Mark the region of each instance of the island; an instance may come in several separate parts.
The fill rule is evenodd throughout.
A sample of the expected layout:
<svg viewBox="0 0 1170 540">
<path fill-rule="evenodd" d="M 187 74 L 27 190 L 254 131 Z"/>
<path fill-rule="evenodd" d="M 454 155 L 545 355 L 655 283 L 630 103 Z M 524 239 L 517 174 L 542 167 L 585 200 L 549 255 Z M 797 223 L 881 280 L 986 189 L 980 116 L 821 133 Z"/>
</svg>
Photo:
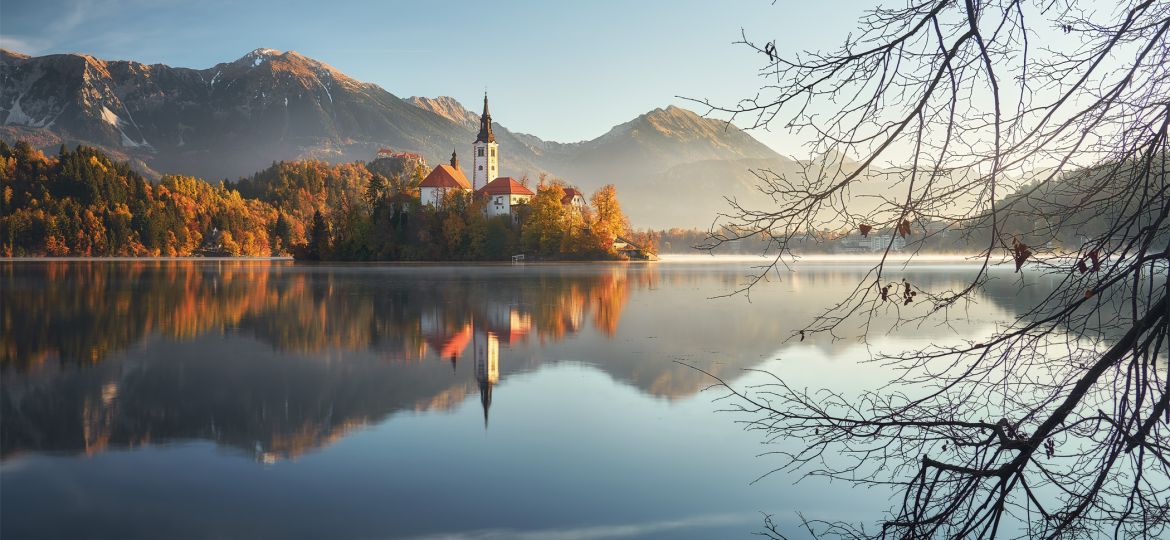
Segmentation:
<svg viewBox="0 0 1170 540">
<path fill-rule="evenodd" d="M 566 181 L 541 174 L 534 187 L 528 177 L 499 176 L 501 151 L 494 138 L 486 94 L 480 129 L 472 148 L 470 181 L 454 149 L 449 162 L 432 167 L 417 153 L 383 147 L 372 162 L 330 164 L 320 160 L 280 161 L 249 177 L 212 183 L 199 178 L 170 174 L 152 183 L 130 165 L 90 146 L 61 147 L 56 156 L 47 156 L 25 141 L 0 145 L 0 211 L 0 256 L 292 256 L 299 260 L 390 261 L 656 260 L 654 234 L 632 231 L 612 184 L 603 186 L 589 197 Z"/>
</svg>

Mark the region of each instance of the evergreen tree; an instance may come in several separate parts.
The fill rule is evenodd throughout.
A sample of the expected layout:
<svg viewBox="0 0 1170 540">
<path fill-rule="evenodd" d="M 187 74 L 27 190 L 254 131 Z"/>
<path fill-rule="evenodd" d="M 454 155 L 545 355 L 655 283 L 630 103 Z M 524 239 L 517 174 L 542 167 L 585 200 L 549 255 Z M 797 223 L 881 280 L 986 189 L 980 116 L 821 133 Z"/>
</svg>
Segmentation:
<svg viewBox="0 0 1170 540">
<path fill-rule="evenodd" d="M 319 209 L 318 210 L 313 213 L 311 231 L 309 237 L 308 254 L 308 258 L 312 260 L 321 260 L 331 254 L 328 227 L 324 218 Z"/>
<path fill-rule="evenodd" d="M 284 212 L 278 210 L 277 215 L 277 219 L 273 227 L 272 238 L 273 238 L 272 251 L 275 255 L 283 250 L 287 250 L 292 244 L 292 227 Z"/>
</svg>

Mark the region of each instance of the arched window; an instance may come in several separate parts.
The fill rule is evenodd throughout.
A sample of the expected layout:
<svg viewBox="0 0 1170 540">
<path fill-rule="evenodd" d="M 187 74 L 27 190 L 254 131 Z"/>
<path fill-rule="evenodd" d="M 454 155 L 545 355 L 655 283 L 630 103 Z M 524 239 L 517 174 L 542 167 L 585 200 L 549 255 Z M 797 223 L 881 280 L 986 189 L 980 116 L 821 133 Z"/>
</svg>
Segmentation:
<svg viewBox="0 0 1170 540">
<path fill-rule="evenodd" d="M 483 157 L 484 155 L 484 149 L 481 147 L 477 149 L 477 157 Z"/>
</svg>

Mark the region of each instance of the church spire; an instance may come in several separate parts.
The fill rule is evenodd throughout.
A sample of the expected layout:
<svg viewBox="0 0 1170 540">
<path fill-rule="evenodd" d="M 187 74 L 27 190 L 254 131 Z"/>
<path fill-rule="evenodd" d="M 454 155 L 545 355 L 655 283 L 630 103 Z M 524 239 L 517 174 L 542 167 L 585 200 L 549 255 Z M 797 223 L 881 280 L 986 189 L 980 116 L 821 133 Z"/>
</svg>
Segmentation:
<svg viewBox="0 0 1170 540">
<path fill-rule="evenodd" d="M 494 134 L 493 134 L 491 126 L 491 117 L 489 112 L 487 95 L 485 91 L 483 112 L 481 116 L 481 123 L 480 130 L 477 136 L 476 143 L 485 142 L 495 142 Z"/>
<path fill-rule="evenodd" d="M 458 169 L 459 169 L 459 164 L 455 149 L 454 148 L 451 156 L 450 163 L 450 164 L 453 168 Z"/>
</svg>

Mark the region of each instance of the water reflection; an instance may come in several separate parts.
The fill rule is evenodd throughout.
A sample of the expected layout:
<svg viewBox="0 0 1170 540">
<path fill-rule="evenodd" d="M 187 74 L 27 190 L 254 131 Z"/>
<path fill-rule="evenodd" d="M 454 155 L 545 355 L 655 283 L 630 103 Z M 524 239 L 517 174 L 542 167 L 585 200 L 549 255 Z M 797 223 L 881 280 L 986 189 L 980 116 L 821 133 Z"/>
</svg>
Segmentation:
<svg viewBox="0 0 1170 540">
<path fill-rule="evenodd" d="M 2 456 L 25 450 L 96 452 L 110 445 L 133 447 L 155 441 L 204 438 L 254 452 L 265 461 L 294 455 L 329 442 L 354 427 L 398 409 L 446 409 L 458 403 L 467 392 L 462 380 L 434 370 L 435 359 L 448 362 L 457 376 L 460 359 L 474 354 L 474 374 L 487 420 L 492 388 L 500 378 L 500 349 L 521 345 L 533 336 L 542 342 L 555 342 L 580 331 L 588 319 L 601 334 L 613 335 L 631 286 L 651 286 L 654 274 L 626 272 L 614 267 L 571 277 L 555 271 L 520 277 L 508 269 L 489 270 L 471 279 L 423 268 L 371 273 L 368 268 L 319 269 L 264 262 L 179 263 L 175 262 L 48 262 L 4 264 L 1 268 L 5 294 L 0 313 L 5 325 L 0 357 L 4 370 Z M 240 351 L 242 334 L 289 354 Z M 364 353 L 343 360 L 343 351 Z"/>
<path fill-rule="evenodd" d="M 559 340 L 580 330 L 588 317 L 603 334 L 614 335 L 631 287 L 653 287 L 657 274 L 610 267 L 583 274 L 568 267 L 523 277 L 507 268 L 481 269 L 464 277 L 450 269 L 402 268 L 397 269 L 301 267 L 281 262 L 54 262 L 1 264 L 0 274 L 6 293 L 1 313 L 7 329 L 0 347 L 0 361 L 6 369 L 26 370 L 54 359 L 64 363 L 95 364 L 153 334 L 185 341 L 207 333 L 241 330 L 284 351 L 312 353 L 333 349 L 361 350 L 375 347 L 400 360 L 422 359 L 430 350 L 447 359 L 459 344 L 456 338 L 478 318 L 484 328 L 509 341 L 522 340 L 533 330 L 541 340 Z M 484 281 L 500 278 L 500 286 Z"/>
<path fill-rule="evenodd" d="M 741 298 L 710 299 L 743 283 L 745 268 L 707 265 L 622 265 L 442 267 L 308 266 L 266 261 L 0 262 L 2 380 L 0 454 L 5 459 L 24 452 L 84 453 L 193 439 L 208 440 L 266 462 L 291 458 L 333 442 L 358 427 L 374 424 L 399 411 L 446 411 L 478 396 L 486 430 L 496 388 L 510 376 L 552 362 L 572 361 L 591 365 L 647 394 L 673 399 L 692 395 L 709 382 L 677 359 L 729 377 L 775 354 L 781 339 L 804 322 L 808 314 L 853 288 L 862 268 L 807 268 L 759 290 L 750 304 Z M 955 268 L 915 269 L 914 279 L 922 287 L 953 287 L 962 276 Z M 969 312 L 973 320 L 1000 320 L 1016 296 L 1007 294 Z M 834 353 L 850 343 L 818 336 L 806 344 Z M 927 335 L 953 333 L 953 329 L 917 329 Z"/>
</svg>

